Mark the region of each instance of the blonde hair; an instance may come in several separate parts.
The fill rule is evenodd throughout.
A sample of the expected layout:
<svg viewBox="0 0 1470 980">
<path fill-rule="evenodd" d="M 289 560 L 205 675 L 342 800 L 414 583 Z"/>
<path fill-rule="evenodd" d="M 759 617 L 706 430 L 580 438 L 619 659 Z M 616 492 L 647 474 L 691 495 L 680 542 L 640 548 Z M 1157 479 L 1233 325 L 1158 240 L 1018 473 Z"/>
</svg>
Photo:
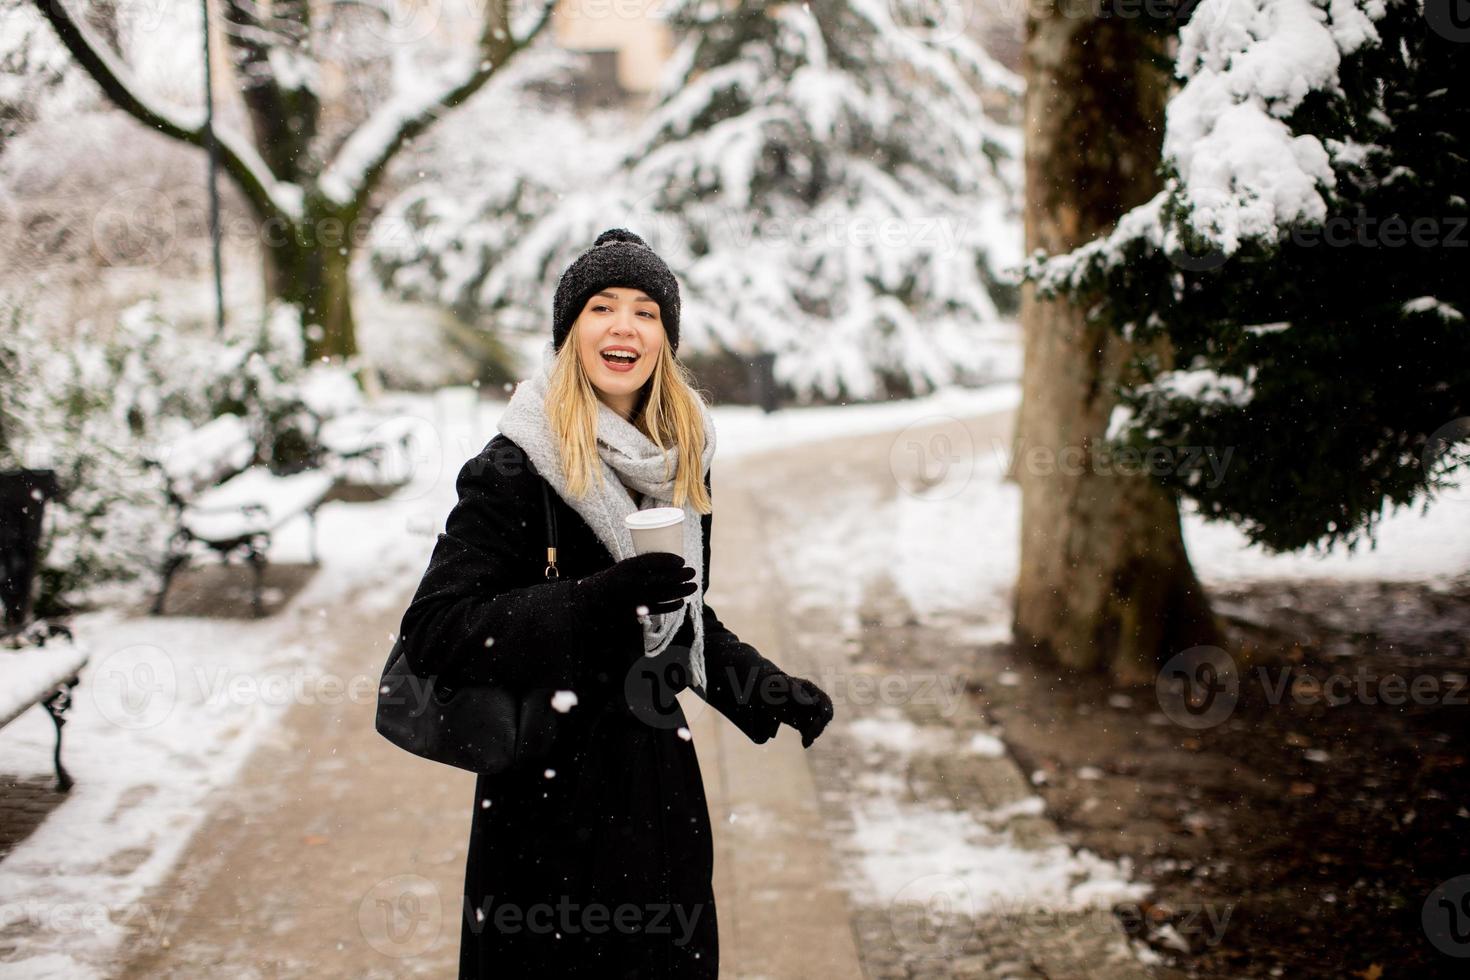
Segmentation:
<svg viewBox="0 0 1470 980">
<path fill-rule="evenodd" d="M 651 377 L 642 390 L 630 422 L 665 452 L 671 444 L 678 447 L 678 470 L 674 477 L 673 506 L 683 506 L 686 499 L 698 514 L 709 513 L 713 507 L 704 483 L 702 460 L 705 441 L 699 393 L 687 368 L 673 357 L 669 343 L 660 345 Z M 596 445 L 597 394 L 579 356 L 578 323 L 574 322 L 556 355 L 547 387 L 545 410 L 567 479 L 569 491 L 578 498 L 585 496 L 594 473 L 600 488 L 605 480 Z"/>
</svg>

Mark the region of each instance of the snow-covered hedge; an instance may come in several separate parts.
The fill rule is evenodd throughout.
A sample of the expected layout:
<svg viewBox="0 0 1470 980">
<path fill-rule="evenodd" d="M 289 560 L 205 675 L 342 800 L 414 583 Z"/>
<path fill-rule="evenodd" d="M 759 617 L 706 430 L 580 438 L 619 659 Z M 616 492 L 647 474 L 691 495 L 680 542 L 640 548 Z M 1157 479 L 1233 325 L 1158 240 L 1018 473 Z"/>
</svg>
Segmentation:
<svg viewBox="0 0 1470 980">
<path fill-rule="evenodd" d="M 143 460 L 162 455 L 168 440 L 227 411 L 246 418 L 255 437 L 258 459 L 286 471 L 314 458 L 314 422 L 304 410 L 304 394 L 340 367 L 302 364 L 301 326 L 294 306 L 276 303 L 261 323 L 239 315 L 230 319 L 224 336 L 216 338 L 211 324 L 171 322 L 150 299 L 127 308 L 112 322 L 82 321 L 68 328 L 40 323 L 21 307 L 13 307 L 0 335 L 0 468 L 55 468 L 64 496 L 48 505 L 36 610 L 43 615 L 105 598 L 111 587 L 138 583 L 151 588 L 173 525 L 161 476 Z"/>
</svg>

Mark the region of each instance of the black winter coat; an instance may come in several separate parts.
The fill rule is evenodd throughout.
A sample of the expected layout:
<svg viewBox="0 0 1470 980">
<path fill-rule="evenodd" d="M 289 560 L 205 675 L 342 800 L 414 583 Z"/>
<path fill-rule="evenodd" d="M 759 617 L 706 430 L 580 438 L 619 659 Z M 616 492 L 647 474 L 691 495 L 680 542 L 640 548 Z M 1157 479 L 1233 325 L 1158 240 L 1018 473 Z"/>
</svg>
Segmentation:
<svg viewBox="0 0 1470 980">
<path fill-rule="evenodd" d="M 408 661 L 419 674 L 572 690 L 579 703 L 560 716 L 552 757 L 528 769 L 477 777 L 461 917 L 460 978 L 639 978 L 712 978 L 718 975 L 717 921 L 711 884 L 712 850 L 709 815 L 695 745 L 677 732 L 686 722 L 674 694 L 686 685 L 692 623 L 686 621 L 666 655 L 643 657 L 641 628 L 633 616 L 616 623 L 593 621 L 579 609 L 574 582 L 615 562 L 581 516 L 555 493 L 561 579 L 545 580 L 546 532 L 541 481 L 513 441 L 497 434 L 457 475 L 457 498 L 400 628 Z M 754 696 L 759 676 L 778 669 L 727 629 L 707 603 L 704 608 L 707 691 L 698 693 L 758 744 L 774 736 L 779 724 Z M 624 684 L 651 664 L 658 668 L 663 698 L 655 715 L 649 714 L 645 683 Z M 711 515 L 703 515 L 703 575 L 709 585 Z"/>
</svg>

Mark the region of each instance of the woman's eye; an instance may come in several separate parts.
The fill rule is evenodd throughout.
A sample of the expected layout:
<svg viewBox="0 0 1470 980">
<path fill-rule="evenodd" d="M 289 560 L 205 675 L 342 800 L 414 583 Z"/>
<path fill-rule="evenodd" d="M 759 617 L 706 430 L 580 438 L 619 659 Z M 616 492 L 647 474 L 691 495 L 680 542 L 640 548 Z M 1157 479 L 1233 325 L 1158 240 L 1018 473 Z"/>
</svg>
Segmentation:
<svg viewBox="0 0 1470 980">
<path fill-rule="evenodd" d="M 590 309 L 594 312 L 611 311 L 611 308 L 605 304 L 597 304 Z M 651 318 L 656 319 L 657 315 L 651 311 L 645 310 L 640 311 L 640 313 L 646 315 Z"/>
</svg>

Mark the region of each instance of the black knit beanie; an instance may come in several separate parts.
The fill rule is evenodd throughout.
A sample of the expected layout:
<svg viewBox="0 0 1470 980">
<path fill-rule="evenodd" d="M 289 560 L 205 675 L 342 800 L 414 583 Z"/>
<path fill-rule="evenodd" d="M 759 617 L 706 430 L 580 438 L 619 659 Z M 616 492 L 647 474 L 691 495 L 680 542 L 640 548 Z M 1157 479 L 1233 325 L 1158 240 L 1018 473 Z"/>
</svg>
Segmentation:
<svg viewBox="0 0 1470 980">
<path fill-rule="evenodd" d="M 553 300 L 553 331 L 554 349 L 560 349 L 576 319 L 591 296 L 609 286 L 617 286 L 640 289 L 659 305 L 660 316 L 672 354 L 677 351 L 679 339 L 680 300 L 678 283 L 666 263 L 638 236 L 623 228 L 613 228 L 601 233 L 590 248 L 569 265 L 560 278 Z"/>
</svg>

